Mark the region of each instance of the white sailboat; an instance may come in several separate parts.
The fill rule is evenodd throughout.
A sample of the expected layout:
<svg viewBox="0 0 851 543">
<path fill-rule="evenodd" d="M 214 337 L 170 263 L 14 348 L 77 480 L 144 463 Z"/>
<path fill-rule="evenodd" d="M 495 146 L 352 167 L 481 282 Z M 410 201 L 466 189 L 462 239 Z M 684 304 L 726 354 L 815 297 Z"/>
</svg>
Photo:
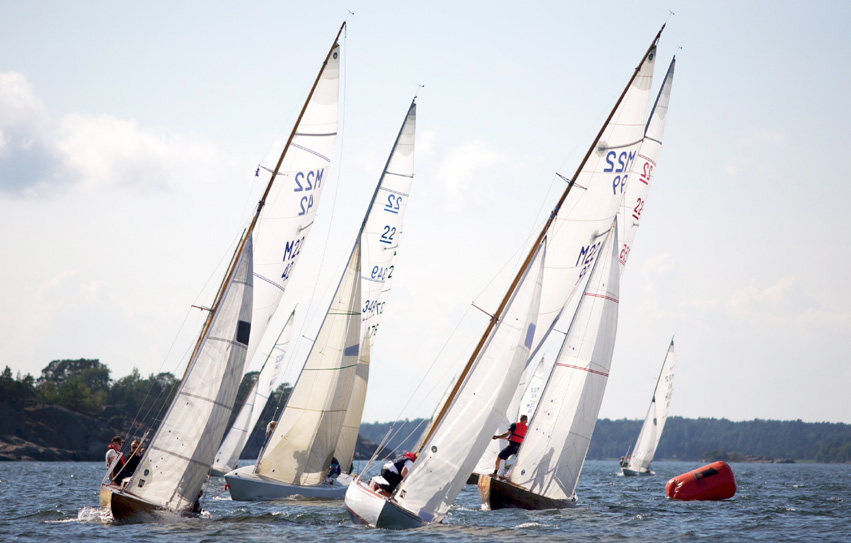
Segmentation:
<svg viewBox="0 0 851 543">
<path fill-rule="evenodd" d="M 515 462 L 507 478 L 480 475 L 478 487 L 483 504 L 490 509 L 513 507 L 532 509 L 562 508 L 575 504 L 575 489 L 602 401 L 611 363 L 617 326 L 619 287 L 619 271 L 617 263 L 617 232 L 610 232 L 589 278 L 565 339 L 534 412 L 528 423 L 529 428 L 517 453 Z"/>
<path fill-rule="evenodd" d="M 592 340 L 590 348 L 595 358 L 588 358 L 588 367 L 596 366 L 597 375 L 572 375 L 569 384 L 563 383 L 564 371 L 557 360 L 544 393 L 544 411 L 536 411 L 529 423 L 530 428 L 507 479 L 496 479 L 484 475 L 480 477 L 479 492 L 484 505 L 489 508 L 516 507 L 535 509 L 568 506 L 575 502 L 575 490 L 602 400 L 611 359 L 609 347 L 613 348 L 616 319 L 595 336 L 593 327 L 581 319 L 580 304 L 571 324 L 572 331 L 578 322 Z M 618 243 L 615 247 L 618 275 L 622 274 L 639 225 L 639 218 L 646 202 L 651 178 L 659 153 L 670 96 L 675 61 L 672 60 L 647 123 L 641 146 L 630 170 L 630 178 L 617 219 Z M 561 352 L 572 342 L 577 343 L 569 331 Z M 482 474 L 487 467 L 478 466 L 477 472 Z M 572 366 L 585 368 L 581 363 Z M 599 343 L 595 351 L 594 342 Z"/>
<path fill-rule="evenodd" d="M 373 490 L 362 480 L 351 484 L 346 494 L 346 506 L 353 520 L 373 527 L 404 529 L 441 521 L 471 472 L 492 440 L 493 431 L 504 417 L 514 394 L 532 348 L 544 338 L 594 263 L 611 226 L 623 195 L 620 185 L 628 171 L 642 137 L 651 83 L 656 44 L 660 30 L 627 85 L 542 229 L 497 309 L 420 447 L 417 461 L 389 498 Z"/>
<path fill-rule="evenodd" d="M 676 361 L 674 351 L 674 342 L 672 338 L 663 363 L 649 408 L 631 456 L 627 458 L 626 462 L 622 467 L 622 472 L 624 476 L 645 475 L 655 475 L 651 468 L 651 463 L 663 431 L 669 410 L 676 368 Z"/>
<path fill-rule="evenodd" d="M 293 310 L 271 349 L 267 355 L 257 377 L 252 386 L 237 416 L 217 452 L 210 472 L 211 476 L 221 476 L 230 471 L 236 469 L 240 455 L 259 420 L 269 398 L 279 385 L 282 375 L 283 365 L 291 339 L 295 310 Z"/>
<path fill-rule="evenodd" d="M 339 78 L 339 47 L 337 40 L 345 27 L 345 22 L 337 35 L 310 92 L 268 183 L 223 280 L 174 399 L 134 473 L 123 487 L 115 483 L 102 485 L 101 503 L 109 505 L 114 520 L 122 520 L 157 511 L 191 514 L 199 512 L 203 485 L 231 413 L 244 368 L 257 336 L 262 334 L 288 282 L 315 212 L 336 131 Z"/>
<path fill-rule="evenodd" d="M 402 223 L 413 178 L 413 156 L 417 105 L 412 101 L 359 231 L 347 266 L 319 332 L 274 432 L 257 463 L 232 471 L 225 476 L 233 500 L 265 500 L 295 496 L 329 498 L 342 498 L 351 479 L 346 472 L 337 477 L 326 477 L 333 457 L 346 469 L 352 464 L 367 388 L 370 354 L 389 291 L 394 268 L 393 263 L 402 229 Z"/>
</svg>

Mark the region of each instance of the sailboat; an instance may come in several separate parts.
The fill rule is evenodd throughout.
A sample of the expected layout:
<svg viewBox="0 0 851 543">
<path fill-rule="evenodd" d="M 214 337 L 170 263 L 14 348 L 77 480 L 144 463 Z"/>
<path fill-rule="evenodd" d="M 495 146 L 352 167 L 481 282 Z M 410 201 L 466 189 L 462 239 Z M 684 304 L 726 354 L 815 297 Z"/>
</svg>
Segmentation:
<svg viewBox="0 0 851 543">
<path fill-rule="evenodd" d="M 251 355 L 252 339 L 263 333 L 291 276 L 317 207 L 336 133 L 340 51 L 337 41 L 345 27 L 343 23 L 325 59 L 276 165 L 270 169 L 270 180 L 238 245 L 198 339 L 175 397 L 133 475 L 122 486 L 116 481 L 101 486 L 101 503 L 108 504 L 115 520 L 131 519 L 142 513 L 170 512 L 180 514 L 199 513 L 203 485 L 231 413 L 246 361 Z"/>
<path fill-rule="evenodd" d="M 210 471 L 211 476 L 221 476 L 237 468 L 239 457 L 253 430 L 257 424 L 269 398 L 280 383 L 284 361 L 291 339 L 295 310 L 293 310 L 266 357 L 257 377 L 252 386 L 238 414 L 216 453 L 214 462 Z"/>
<path fill-rule="evenodd" d="M 609 308 L 607 320 L 597 319 L 583 297 L 575 313 L 558 359 L 552 369 L 537 409 L 529 422 L 530 429 L 517 453 L 514 465 L 507 477 L 499 478 L 483 475 L 479 476 L 479 492 L 484 506 L 493 509 L 508 507 L 535 509 L 567 507 L 576 502 L 575 490 L 602 400 L 609 372 L 617 322 L 617 309 Z M 630 170 L 631 177 L 616 222 L 618 234 L 614 249 L 616 256 L 609 264 L 615 270 L 602 273 L 622 275 L 639 223 L 640 214 L 646 202 L 651 177 L 659 154 L 672 83 L 674 64 L 672 60 L 647 123 L 637 158 Z M 605 305 L 618 297 L 606 294 L 596 305 Z M 607 284 L 617 292 L 616 282 L 609 278 Z M 593 286 L 594 276 L 589 279 L 588 287 Z M 576 348 L 577 343 L 584 349 L 585 353 Z"/>
<path fill-rule="evenodd" d="M 271 438 L 255 465 L 237 469 L 225 475 L 233 500 L 265 500 L 296 496 L 319 498 L 342 498 L 352 477 L 347 472 L 335 477 L 327 477 L 332 458 L 347 469 L 352 463 L 367 390 L 370 354 L 385 306 L 394 270 L 393 263 L 402 230 L 402 223 L 413 178 L 413 156 L 417 105 L 412 101 L 366 213 L 341 280 L 299 377 Z"/>
<path fill-rule="evenodd" d="M 610 368 L 617 326 L 619 287 L 619 271 L 617 263 L 617 233 L 611 232 L 591 273 L 569 329 L 535 410 L 528 424 L 529 428 L 519 449 L 508 477 L 480 476 L 478 488 L 482 502 L 489 509 L 516 507 L 531 509 L 563 508 L 575 504 L 575 489 L 602 400 Z"/>
<path fill-rule="evenodd" d="M 674 352 L 674 342 L 672 338 L 661 369 L 650 405 L 638 438 L 633 448 L 632 455 L 627 458 L 625 464 L 621 466 L 623 475 L 627 476 L 644 475 L 655 475 L 651 468 L 651 463 L 662 434 L 669 410 L 676 368 L 676 362 Z"/>
<path fill-rule="evenodd" d="M 526 364 L 537 342 L 541 342 L 591 269 L 598 256 L 613 222 L 623 195 L 620 184 L 629 170 L 643 135 L 657 41 L 661 34 L 661 29 L 644 56 L 542 228 L 490 320 L 418 450 L 419 456 L 410 471 L 388 498 L 371 489 L 365 481 L 358 479 L 348 487 L 345 502 L 353 521 L 380 528 L 407 529 L 441 521 L 490 442 L 494 429 L 504 417 Z"/>
</svg>

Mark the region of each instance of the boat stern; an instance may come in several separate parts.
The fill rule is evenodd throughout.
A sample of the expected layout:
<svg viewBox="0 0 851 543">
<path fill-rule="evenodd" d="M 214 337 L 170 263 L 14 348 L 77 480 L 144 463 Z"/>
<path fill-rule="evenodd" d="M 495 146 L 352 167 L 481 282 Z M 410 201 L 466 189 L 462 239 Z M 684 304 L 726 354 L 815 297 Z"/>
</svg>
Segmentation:
<svg viewBox="0 0 851 543">
<path fill-rule="evenodd" d="M 372 490 L 362 481 L 356 479 L 348 488 L 345 497 L 345 505 L 353 522 L 357 524 L 364 524 L 370 527 L 397 530 L 416 528 L 427 524 L 422 519 L 400 507 L 392 501 Z"/>
</svg>

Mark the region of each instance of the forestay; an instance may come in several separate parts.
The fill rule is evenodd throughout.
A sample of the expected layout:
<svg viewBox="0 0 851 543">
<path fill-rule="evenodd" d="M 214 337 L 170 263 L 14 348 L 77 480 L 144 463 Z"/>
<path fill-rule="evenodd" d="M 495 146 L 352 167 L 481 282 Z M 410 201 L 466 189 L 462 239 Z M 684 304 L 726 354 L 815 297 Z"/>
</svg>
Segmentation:
<svg viewBox="0 0 851 543">
<path fill-rule="evenodd" d="M 351 395 L 351 384 L 359 354 L 361 334 L 361 317 L 360 246 L 356 244 L 310 352 L 273 434 L 257 464 L 256 472 L 260 475 L 288 484 L 305 485 L 317 484 L 323 481 L 337 443 Z"/>
<path fill-rule="evenodd" d="M 676 368 L 676 358 L 674 352 L 674 342 L 672 338 L 667 352 L 645 420 L 629 461 L 630 469 L 641 471 L 649 471 L 651 462 L 655 454 L 668 415 L 670 404 Z"/>
<path fill-rule="evenodd" d="M 198 497 L 231 413 L 243 371 L 251 330 L 253 278 L 252 269 L 252 242 L 249 234 L 229 281 L 224 285 L 219 302 L 173 401 L 166 415 L 127 487 L 127 493 L 158 506 L 175 511 L 188 510 Z"/>
<path fill-rule="evenodd" d="M 535 328 L 535 317 L 539 309 L 546 241 L 540 244 L 512 293 L 500 320 L 494 327 L 445 414 L 437 424 L 429 440 L 425 443 L 413 468 L 397 488 L 394 495 L 397 504 L 427 522 L 439 521 L 446 513 L 491 439 L 492 431 L 504 413 L 528 357 Z"/>
<path fill-rule="evenodd" d="M 642 214 L 645 209 L 653 175 L 662 146 L 662 140 L 667 116 L 674 73 L 675 59 L 672 59 L 647 123 L 644 138 L 630 172 L 627 189 L 618 214 L 619 237 L 621 245 L 618 256 L 620 269 L 622 274 L 639 227 Z"/>
<path fill-rule="evenodd" d="M 365 402 L 368 382 L 370 358 L 381 319 L 385 311 L 394 272 L 394 262 L 402 233 L 402 227 L 414 174 L 414 153 L 416 118 L 416 104 L 412 102 L 389 156 L 366 215 L 363 229 L 359 236 L 362 258 L 361 283 L 363 301 L 361 309 L 363 336 L 360 354 L 355 372 L 351 398 L 334 456 L 346 471 L 352 462 Z"/>
<path fill-rule="evenodd" d="M 618 246 L 615 225 L 613 225 L 596 260 L 564 342 L 543 391 L 510 475 L 510 481 L 536 494 L 557 500 L 572 500 L 601 404 L 610 368 L 617 327 L 619 284 L 619 273 L 616 250 Z"/>
<path fill-rule="evenodd" d="M 223 473 L 230 471 L 237 468 L 239 457 L 266 406 L 268 399 L 274 390 L 279 386 L 284 362 L 291 339 L 295 310 L 293 310 L 271 349 L 267 354 L 262 367 L 238 414 L 215 456 L 215 460 L 212 468 Z"/>
</svg>

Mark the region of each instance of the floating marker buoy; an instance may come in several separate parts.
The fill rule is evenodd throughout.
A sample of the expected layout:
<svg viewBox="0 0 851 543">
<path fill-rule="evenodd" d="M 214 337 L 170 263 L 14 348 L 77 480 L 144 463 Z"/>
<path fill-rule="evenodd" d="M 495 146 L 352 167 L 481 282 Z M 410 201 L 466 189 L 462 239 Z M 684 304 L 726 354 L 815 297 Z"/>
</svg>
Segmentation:
<svg viewBox="0 0 851 543">
<path fill-rule="evenodd" d="M 721 500 L 733 497 L 736 491 L 735 479 L 731 469 L 725 462 L 718 461 L 670 479 L 666 485 L 666 495 L 672 499 L 687 500 Z"/>
</svg>

